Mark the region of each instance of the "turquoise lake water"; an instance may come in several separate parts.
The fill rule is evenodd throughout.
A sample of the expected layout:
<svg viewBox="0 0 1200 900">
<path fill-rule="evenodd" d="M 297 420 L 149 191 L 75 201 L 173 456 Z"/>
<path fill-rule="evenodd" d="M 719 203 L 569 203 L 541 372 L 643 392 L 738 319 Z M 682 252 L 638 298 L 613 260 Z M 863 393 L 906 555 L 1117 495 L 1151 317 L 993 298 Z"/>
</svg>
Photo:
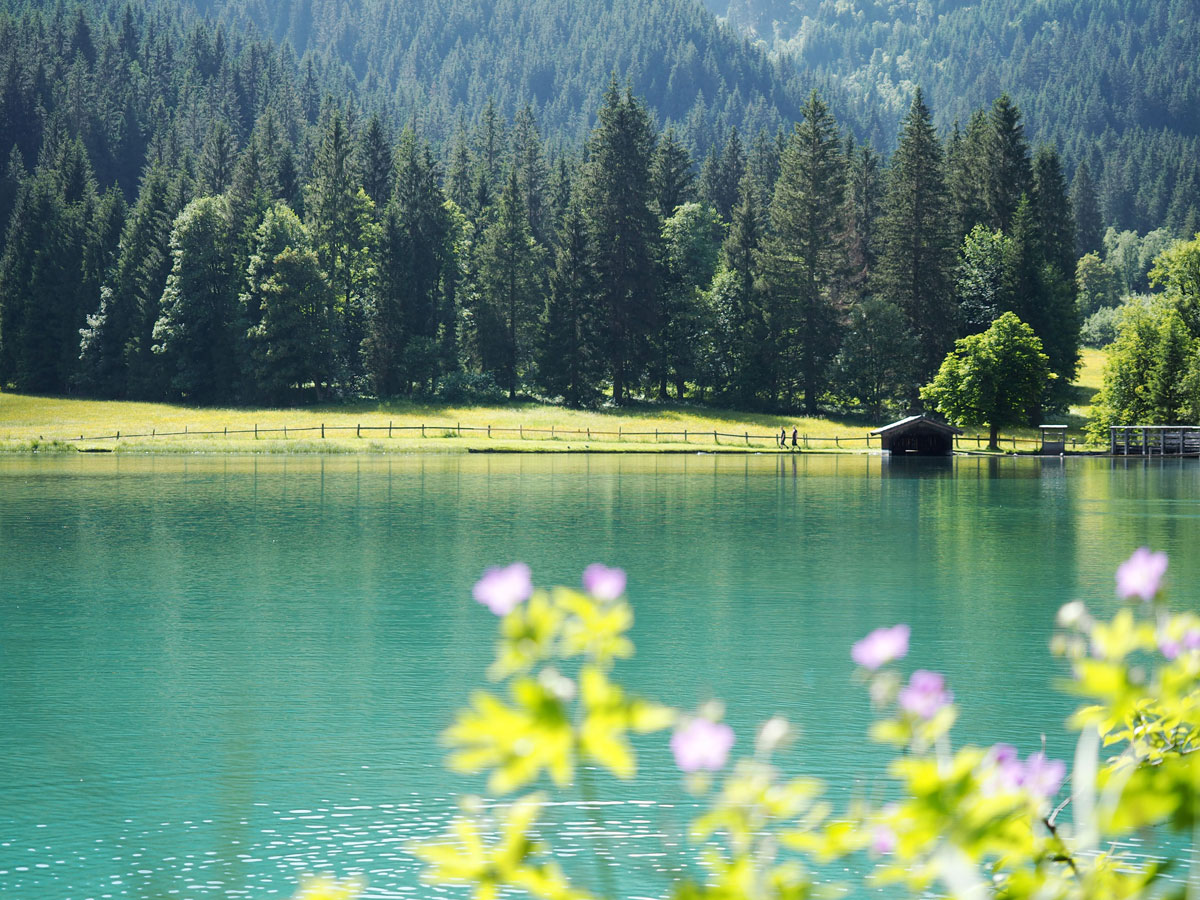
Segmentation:
<svg viewBox="0 0 1200 900">
<path fill-rule="evenodd" d="M 584 566 L 598 560 L 627 569 L 639 656 L 618 666 L 618 677 L 636 690 L 683 707 L 722 698 L 743 748 L 751 743 L 755 723 L 782 712 L 803 734 L 782 759 L 785 769 L 823 776 L 838 802 L 874 787 L 884 755 L 864 741 L 869 709 L 847 653 L 851 643 L 878 625 L 912 624 L 911 664 L 943 671 L 964 709 L 956 741 L 1004 741 L 1069 757 L 1073 741 L 1062 725 L 1072 703 L 1046 689 L 1064 670 L 1046 651 L 1055 610 L 1078 597 L 1104 612 L 1113 609 L 1113 570 L 1139 544 L 1170 551 L 1175 603 L 1195 607 L 1200 596 L 1200 467 L 1194 461 L 1014 460 L 898 460 L 815 456 L 248 458 L 0 458 L 0 896 L 22 898 L 289 897 L 301 872 L 366 873 L 371 898 L 434 896 L 403 849 L 409 839 L 440 833 L 460 793 L 483 790 L 481 782 L 444 773 L 438 736 L 491 660 L 495 619 L 469 595 L 484 567 L 525 559 L 539 584 L 576 583 Z M 564 860 L 587 878 L 597 857 L 610 864 L 624 897 L 660 896 L 672 879 L 691 807 L 662 736 L 640 742 L 642 778 L 633 786 L 599 779 L 600 803 L 588 806 L 572 791 L 546 813 Z"/>
</svg>

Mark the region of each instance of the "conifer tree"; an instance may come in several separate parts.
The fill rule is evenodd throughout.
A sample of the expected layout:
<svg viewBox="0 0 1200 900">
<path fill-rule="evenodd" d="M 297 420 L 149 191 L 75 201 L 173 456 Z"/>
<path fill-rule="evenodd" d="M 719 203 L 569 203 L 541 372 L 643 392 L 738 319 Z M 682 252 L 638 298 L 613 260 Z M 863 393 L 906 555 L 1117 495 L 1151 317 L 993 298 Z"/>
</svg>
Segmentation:
<svg viewBox="0 0 1200 900">
<path fill-rule="evenodd" d="M 991 227 L 1009 232 L 1021 196 L 1032 194 L 1032 175 L 1026 138 L 1020 110 L 1007 94 L 1003 94 L 994 102 L 988 118 L 989 127 L 986 139 L 986 171 L 985 192 L 986 206 Z"/>
<path fill-rule="evenodd" d="M 377 210 L 381 212 L 391 196 L 393 160 L 393 153 L 391 145 L 378 114 L 373 114 L 370 119 L 360 138 L 358 152 L 364 190 L 374 203 Z"/>
<path fill-rule="evenodd" d="M 1157 351 L 1148 384 L 1153 423 L 1160 425 L 1173 425 L 1184 424 L 1183 416 L 1187 413 L 1189 404 L 1186 379 L 1189 364 L 1195 352 L 1195 343 L 1177 309 L 1167 309 L 1159 326 Z"/>
<path fill-rule="evenodd" d="M 989 128 L 987 113 L 980 108 L 971 115 L 965 132 L 960 131 L 956 122 L 946 153 L 947 187 L 953 223 L 953 238 L 957 245 L 976 225 L 990 221 L 983 180 L 988 168 L 988 150 Z"/>
<path fill-rule="evenodd" d="M 1038 148 L 1033 164 L 1032 201 L 1037 220 L 1044 260 L 1056 268 L 1060 276 L 1072 282 L 1077 262 L 1076 249 L 1076 227 L 1058 152 L 1048 146 Z"/>
<path fill-rule="evenodd" d="M 364 297 L 368 284 L 373 204 L 360 185 L 360 176 L 354 164 L 353 143 L 342 114 L 334 109 L 329 116 L 314 164 L 313 177 L 307 188 L 305 206 L 315 251 L 336 298 L 335 347 L 344 376 L 351 378 L 361 371 L 360 346 L 365 333 Z"/>
<path fill-rule="evenodd" d="M 835 280 L 844 266 L 844 250 L 833 237 L 842 231 L 841 215 L 844 200 L 845 168 L 837 126 L 825 103 L 814 93 L 802 109 L 803 120 L 797 124 L 782 157 L 780 174 L 770 212 L 772 231 L 760 260 L 770 295 L 773 345 L 777 354 L 781 383 L 799 374 L 798 386 L 804 394 L 806 411 L 813 415 L 827 382 L 830 365 L 838 349 L 838 305 L 834 292 Z"/>
<path fill-rule="evenodd" d="M 847 268 L 845 276 L 847 290 L 852 298 L 861 299 L 866 292 L 878 260 L 878 240 L 877 231 L 883 195 L 883 181 L 882 162 L 878 154 L 869 146 L 855 147 L 852 137 L 846 141 L 847 177 L 843 221 Z"/>
<path fill-rule="evenodd" d="M 561 396 L 567 405 L 576 406 L 586 403 L 596 396 L 598 382 L 603 373 L 596 299 L 596 281 L 591 262 L 592 255 L 587 225 L 580 198 L 576 196 L 568 205 L 556 242 L 557 250 L 554 269 L 550 277 L 550 290 L 546 305 L 542 337 L 537 358 L 538 383 L 551 396 Z"/>
<path fill-rule="evenodd" d="M 740 199 L 721 250 L 720 266 L 714 278 L 711 294 L 714 311 L 718 324 L 717 347 L 718 369 L 724 382 L 723 386 L 746 404 L 775 393 L 774 377 L 776 369 L 770 349 L 766 304 L 759 277 L 758 255 L 761 251 L 764 227 L 764 214 L 759 205 L 760 183 L 752 173 L 747 173 L 741 184 Z"/>
<path fill-rule="evenodd" d="M 904 311 L 917 342 L 916 378 L 923 382 L 935 371 L 953 343 L 956 327 L 956 312 L 951 279 L 954 265 L 950 208 L 943 172 L 943 153 L 922 93 L 918 88 L 902 127 L 899 146 L 891 161 L 886 198 L 879 228 L 881 248 L 875 292 Z"/>
<path fill-rule="evenodd" d="M 485 367 L 497 373 L 502 387 L 507 389 L 510 399 L 515 398 L 520 376 L 525 371 L 533 346 L 533 330 L 538 318 L 542 297 L 537 273 L 543 252 L 532 236 L 515 166 L 500 196 L 495 220 L 485 232 L 480 257 L 479 279 L 483 305 L 490 312 L 485 321 L 499 323 L 498 332 L 477 336 L 484 350 Z"/>
<path fill-rule="evenodd" d="M 700 184 L 701 198 L 720 215 L 727 223 L 732 215 L 732 210 L 738 200 L 740 182 L 746 171 L 746 155 L 737 128 L 732 128 L 719 153 L 714 149 L 706 159 L 701 175 Z"/>
<path fill-rule="evenodd" d="M 605 325 L 604 350 L 612 380 L 614 399 L 620 402 L 628 397 L 630 383 L 636 380 L 646 353 L 645 340 L 657 320 L 656 252 L 657 236 L 656 219 L 651 209 L 652 193 L 650 166 L 656 141 L 647 111 L 628 89 L 622 94 L 614 78 L 610 84 L 589 144 L 589 158 L 585 178 L 585 214 L 588 219 L 599 289 L 602 321 Z"/>
<path fill-rule="evenodd" d="M 208 133 L 201 151 L 198 167 L 198 177 L 200 192 L 211 195 L 222 194 L 227 190 L 232 180 L 237 157 L 236 141 L 225 118 L 219 118 L 213 124 Z"/>
<path fill-rule="evenodd" d="M 668 128 L 659 141 L 654 153 L 651 168 L 651 179 L 654 209 L 659 218 L 664 220 L 670 217 L 678 207 L 695 199 L 696 178 L 691 158 L 686 149 L 679 141 L 674 128 Z"/>
<path fill-rule="evenodd" d="M 1076 229 L 1076 252 L 1079 258 L 1089 253 L 1100 253 L 1104 250 L 1103 237 L 1104 228 L 1095 184 L 1092 178 L 1089 166 L 1086 161 L 1079 165 L 1071 189 L 1071 200 Z"/>
<path fill-rule="evenodd" d="M 512 146 L 512 164 L 516 172 L 533 237 L 541 246 L 549 246 L 552 240 L 552 225 L 548 194 L 549 170 L 543 153 L 542 138 L 531 107 L 526 104 L 518 113 L 513 123 Z"/>
</svg>

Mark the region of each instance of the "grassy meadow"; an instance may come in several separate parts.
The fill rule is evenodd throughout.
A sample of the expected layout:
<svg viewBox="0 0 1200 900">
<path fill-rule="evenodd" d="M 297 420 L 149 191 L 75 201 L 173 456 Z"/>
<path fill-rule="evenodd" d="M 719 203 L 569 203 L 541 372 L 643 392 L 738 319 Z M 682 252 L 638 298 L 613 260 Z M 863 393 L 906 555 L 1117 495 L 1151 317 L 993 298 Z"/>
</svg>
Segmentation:
<svg viewBox="0 0 1200 900">
<path fill-rule="evenodd" d="M 529 402 L 484 406 L 455 406 L 408 403 L 359 402 L 285 409 L 191 407 L 179 404 L 87 400 L 0 392 L 0 450 L 118 450 L 123 452 L 350 453 L 358 452 L 573 451 L 651 452 L 713 450 L 775 450 L 780 427 L 807 435 L 810 450 L 866 450 L 866 434 L 883 423 L 860 416 L 818 418 L 781 416 L 688 405 L 635 404 L 617 409 L 581 410 Z M 1077 399 L 1065 421 L 1080 441 L 1092 398 L 1100 385 L 1103 352 L 1084 350 Z M 1004 436 L 1035 438 L 1034 429 L 1017 429 Z M 968 435 L 987 434 L 984 429 L 969 429 Z"/>
</svg>

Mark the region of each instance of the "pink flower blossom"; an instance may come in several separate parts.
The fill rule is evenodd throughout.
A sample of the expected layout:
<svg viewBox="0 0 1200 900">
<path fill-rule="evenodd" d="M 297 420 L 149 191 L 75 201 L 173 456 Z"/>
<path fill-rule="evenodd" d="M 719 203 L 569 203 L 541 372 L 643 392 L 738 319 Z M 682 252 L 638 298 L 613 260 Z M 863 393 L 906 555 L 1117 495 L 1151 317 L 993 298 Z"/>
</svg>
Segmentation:
<svg viewBox="0 0 1200 900">
<path fill-rule="evenodd" d="M 670 743 L 678 767 L 685 772 L 694 772 L 702 770 L 717 771 L 725 765 L 730 750 L 735 740 L 733 730 L 727 725 L 699 717 L 675 732 Z"/>
<path fill-rule="evenodd" d="M 1160 651 L 1167 660 L 1175 660 L 1184 651 L 1194 651 L 1200 648 L 1200 629 L 1190 627 L 1181 640 L 1176 640 L 1166 637 L 1160 639 L 1159 646 Z"/>
<path fill-rule="evenodd" d="M 1161 552 L 1156 553 L 1143 546 L 1135 551 L 1130 558 L 1120 565 L 1116 573 L 1117 589 L 1118 595 L 1125 599 L 1140 598 L 1144 601 L 1150 601 L 1157 595 L 1168 566 L 1168 554 Z"/>
<path fill-rule="evenodd" d="M 923 719 L 931 719 L 943 708 L 952 702 L 953 695 L 945 689 L 944 676 L 939 673 L 923 670 L 917 670 L 912 673 L 908 684 L 898 694 L 899 705 L 905 710 Z"/>
<path fill-rule="evenodd" d="M 506 615 L 531 596 L 533 591 L 530 568 L 526 563 L 517 562 L 503 568 L 495 567 L 487 570 L 473 588 L 473 596 L 476 601 L 488 607 L 490 611 L 499 616 Z"/>
<path fill-rule="evenodd" d="M 1057 793 L 1064 779 L 1066 769 L 1064 761 L 1047 759 L 1044 753 L 1039 752 L 1031 755 L 1025 763 L 1022 785 L 1031 795 L 1042 799 L 1052 797 Z"/>
<path fill-rule="evenodd" d="M 624 595 L 626 587 L 626 573 L 621 568 L 609 568 L 600 563 L 595 563 L 588 566 L 584 571 L 582 581 L 585 590 L 595 598 L 605 601 L 614 601 Z"/>
<path fill-rule="evenodd" d="M 1025 770 L 1019 759 L 1017 748 L 1008 744 L 998 743 L 990 749 L 985 760 L 985 765 L 990 765 L 992 773 L 985 783 L 985 791 L 989 793 L 1001 793 L 1014 791 L 1020 788 L 1025 776 Z"/>
<path fill-rule="evenodd" d="M 897 838 L 893 830 L 885 825 L 878 825 L 872 830 L 871 849 L 877 854 L 885 855 L 893 852 L 897 843 Z"/>
<path fill-rule="evenodd" d="M 891 628 L 881 628 L 877 629 L 852 646 L 851 656 L 854 661 L 868 670 L 874 671 L 887 663 L 904 657 L 908 651 L 910 628 L 907 624 L 899 624 Z"/>
</svg>

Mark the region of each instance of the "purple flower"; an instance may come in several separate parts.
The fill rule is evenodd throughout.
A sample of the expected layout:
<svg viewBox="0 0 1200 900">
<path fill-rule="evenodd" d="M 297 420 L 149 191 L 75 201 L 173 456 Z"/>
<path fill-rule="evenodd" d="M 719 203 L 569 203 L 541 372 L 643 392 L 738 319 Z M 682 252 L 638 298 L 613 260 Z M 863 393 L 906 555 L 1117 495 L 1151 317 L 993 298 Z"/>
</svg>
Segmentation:
<svg viewBox="0 0 1200 900">
<path fill-rule="evenodd" d="M 852 646 L 851 656 L 854 661 L 868 670 L 874 671 L 889 662 L 902 658 L 907 654 L 910 632 L 910 627 L 905 624 L 899 624 L 891 628 L 881 628 L 877 629 Z"/>
<path fill-rule="evenodd" d="M 877 854 L 889 854 L 893 852 L 897 843 L 897 838 L 893 830 L 885 825 L 878 825 L 872 830 L 871 849 Z"/>
<path fill-rule="evenodd" d="M 1039 752 L 1031 755 L 1025 763 L 1022 785 L 1031 795 L 1042 799 L 1052 797 L 1057 793 L 1064 779 L 1066 769 L 1064 761 L 1047 759 L 1044 753 Z"/>
<path fill-rule="evenodd" d="M 582 581 L 585 590 L 595 598 L 605 601 L 614 601 L 624 595 L 626 587 L 626 573 L 620 568 L 609 568 L 600 563 L 595 563 L 588 566 L 584 571 Z"/>
<path fill-rule="evenodd" d="M 899 693 L 898 698 L 901 708 L 923 719 L 932 719 L 936 713 L 949 704 L 953 699 L 952 694 L 945 690 L 944 675 L 926 670 L 917 670 L 912 673 L 908 684 Z"/>
<path fill-rule="evenodd" d="M 1024 781 L 1025 771 L 1020 761 L 1016 747 L 1008 744 L 998 743 L 989 750 L 986 760 L 991 764 L 993 771 L 986 784 L 986 790 L 991 793 L 1016 791 Z"/>
<path fill-rule="evenodd" d="M 1168 558 L 1166 553 L 1160 552 L 1156 553 L 1143 546 L 1135 551 L 1130 558 L 1119 566 L 1116 575 L 1118 595 L 1125 599 L 1139 597 L 1144 601 L 1151 601 L 1159 591 L 1162 579 L 1168 567 Z"/>
<path fill-rule="evenodd" d="M 526 563 L 517 562 L 503 568 L 496 567 L 486 570 L 480 580 L 474 585 L 473 596 L 476 601 L 488 607 L 490 611 L 499 616 L 506 615 L 531 596 L 533 590 L 530 567 Z"/>
<path fill-rule="evenodd" d="M 1181 650 L 1180 642 L 1165 638 L 1159 642 L 1159 648 L 1164 658 L 1170 661 L 1177 659 Z"/>
<path fill-rule="evenodd" d="M 1200 648 L 1200 628 L 1190 628 L 1184 634 L 1181 640 L 1176 640 L 1169 637 L 1160 638 L 1159 647 L 1160 651 L 1165 658 L 1173 661 L 1184 651 L 1194 651 Z"/>
<path fill-rule="evenodd" d="M 683 728 L 676 731 L 672 737 L 670 745 L 678 767 L 685 772 L 695 772 L 700 770 L 717 771 L 725 765 L 729 751 L 734 742 L 734 733 L 728 725 L 701 718 L 693 720 Z"/>
</svg>

